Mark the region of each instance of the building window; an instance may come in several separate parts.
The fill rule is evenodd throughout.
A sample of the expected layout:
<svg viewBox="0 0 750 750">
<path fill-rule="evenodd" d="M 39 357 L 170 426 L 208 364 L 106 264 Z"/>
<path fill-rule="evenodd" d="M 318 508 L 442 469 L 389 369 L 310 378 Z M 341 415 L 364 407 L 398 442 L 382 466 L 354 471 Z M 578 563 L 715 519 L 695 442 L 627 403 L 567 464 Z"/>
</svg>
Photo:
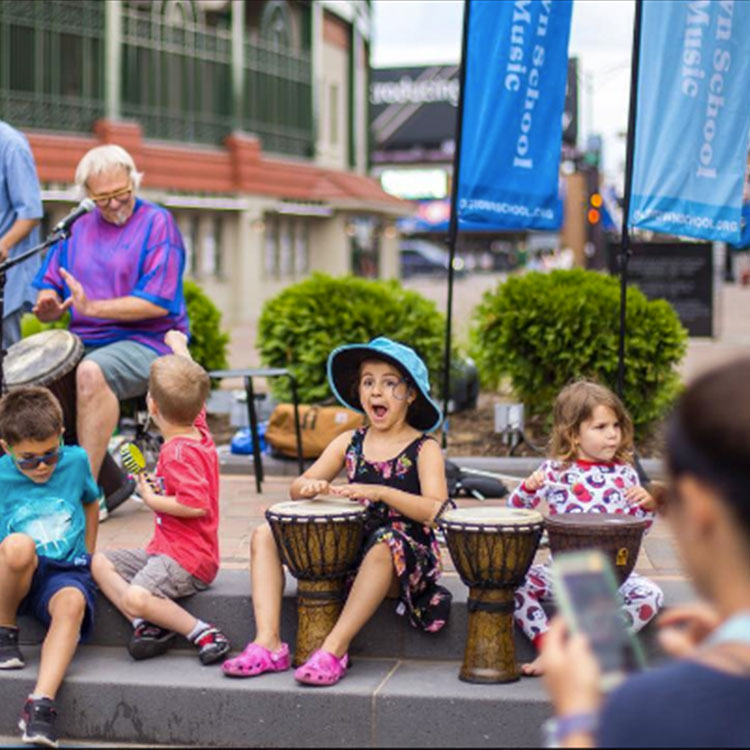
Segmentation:
<svg viewBox="0 0 750 750">
<path fill-rule="evenodd" d="M 268 278 L 274 278 L 278 276 L 278 217 L 267 215 L 265 219 L 265 245 L 264 266 L 265 276 Z"/>
<path fill-rule="evenodd" d="M 338 145 L 339 139 L 339 88 L 338 84 L 332 83 L 329 87 L 329 141 L 332 146 Z"/>
<path fill-rule="evenodd" d="M 306 275 L 309 271 L 309 227 L 307 222 L 299 219 L 296 223 L 294 254 L 294 262 L 295 276 L 300 277 Z"/>
<path fill-rule="evenodd" d="M 378 278 L 380 262 L 380 234 L 378 224 L 375 218 L 370 216 L 353 216 L 347 226 L 346 233 L 350 238 L 351 260 L 352 274 L 367 278 Z"/>
<path fill-rule="evenodd" d="M 283 216 L 267 216 L 265 220 L 265 260 L 264 269 L 266 277 L 285 280 L 298 279 L 303 277 L 309 273 L 309 223 L 306 219 Z"/>
<path fill-rule="evenodd" d="M 224 276 L 224 255 L 223 232 L 223 227 L 224 221 L 222 215 L 218 215 L 214 217 L 213 227 L 214 231 L 214 253 L 213 274 L 218 280 L 223 280 Z"/>
<path fill-rule="evenodd" d="M 192 278 L 196 278 L 198 273 L 199 227 L 199 219 L 197 215 L 193 214 L 189 218 L 189 222 L 188 231 L 184 238 L 186 250 L 186 267 L 188 275 Z"/>
</svg>

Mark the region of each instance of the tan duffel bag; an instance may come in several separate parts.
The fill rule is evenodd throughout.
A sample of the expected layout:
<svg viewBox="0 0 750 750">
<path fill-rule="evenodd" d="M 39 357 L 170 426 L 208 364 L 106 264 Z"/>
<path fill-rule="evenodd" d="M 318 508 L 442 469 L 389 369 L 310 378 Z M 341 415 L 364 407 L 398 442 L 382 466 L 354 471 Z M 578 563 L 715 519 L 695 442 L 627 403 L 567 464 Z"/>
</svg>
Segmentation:
<svg viewBox="0 0 750 750">
<path fill-rule="evenodd" d="M 358 413 L 341 406 L 299 405 L 299 412 L 303 451 L 303 458 L 317 458 L 334 438 L 343 432 L 360 427 L 364 424 L 364 415 Z M 294 406 L 290 403 L 284 403 L 276 406 L 271 414 L 265 434 L 265 438 L 275 451 L 290 457 L 297 457 L 297 451 L 294 414 Z"/>
</svg>

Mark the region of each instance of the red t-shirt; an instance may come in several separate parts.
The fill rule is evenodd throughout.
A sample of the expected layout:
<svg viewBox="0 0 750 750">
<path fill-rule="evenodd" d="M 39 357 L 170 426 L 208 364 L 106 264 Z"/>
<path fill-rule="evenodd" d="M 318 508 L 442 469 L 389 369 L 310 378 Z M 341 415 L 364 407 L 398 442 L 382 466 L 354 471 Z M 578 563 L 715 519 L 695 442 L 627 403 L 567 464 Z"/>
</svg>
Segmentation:
<svg viewBox="0 0 750 750">
<path fill-rule="evenodd" d="M 219 465 L 217 451 L 206 421 L 204 408 L 195 421 L 194 425 L 201 435 L 200 441 L 187 437 L 176 437 L 165 443 L 160 452 L 156 473 L 164 481 L 164 495 L 176 497 L 179 503 L 192 508 L 198 508 L 207 510 L 205 515 L 193 518 L 186 518 L 155 512 L 155 530 L 154 535 L 146 550 L 149 554 L 163 554 L 172 558 L 192 575 L 208 584 L 215 578 L 219 568 L 218 524 L 219 520 Z"/>
</svg>

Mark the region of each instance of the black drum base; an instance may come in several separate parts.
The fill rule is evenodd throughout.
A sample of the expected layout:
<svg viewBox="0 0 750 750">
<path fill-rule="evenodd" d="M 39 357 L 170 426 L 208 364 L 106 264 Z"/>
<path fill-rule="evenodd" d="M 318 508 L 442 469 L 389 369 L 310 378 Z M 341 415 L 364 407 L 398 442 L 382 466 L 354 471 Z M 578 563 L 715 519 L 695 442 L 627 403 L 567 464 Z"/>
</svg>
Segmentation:
<svg viewBox="0 0 750 750">
<path fill-rule="evenodd" d="M 110 513 L 129 498 L 136 489 L 136 483 L 134 479 L 124 474 L 111 455 L 107 452 L 102 463 L 98 478 L 98 482 L 105 495 L 107 509 Z"/>
</svg>

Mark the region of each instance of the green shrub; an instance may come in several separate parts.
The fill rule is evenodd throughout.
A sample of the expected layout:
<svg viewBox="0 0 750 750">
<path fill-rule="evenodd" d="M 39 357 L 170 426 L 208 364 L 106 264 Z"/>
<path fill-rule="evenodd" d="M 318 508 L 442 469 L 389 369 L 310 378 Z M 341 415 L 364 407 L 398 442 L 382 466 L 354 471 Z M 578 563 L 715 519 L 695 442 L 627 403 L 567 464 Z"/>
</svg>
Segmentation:
<svg viewBox="0 0 750 750">
<path fill-rule="evenodd" d="M 188 280 L 184 280 L 184 293 L 190 325 L 191 338 L 189 348 L 195 361 L 208 371 L 228 368 L 228 363 L 226 353 L 229 339 L 229 335 L 220 329 L 221 314 L 215 304 L 195 282 Z"/>
<path fill-rule="evenodd" d="M 580 377 L 592 378 L 614 389 L 617 381 L 620 292 L 618 279 L 595 272 L 578 269 L 545 274 L 535 273 L 511 278 L 486 294 L 473 313 L 471 348 L 485 386 L 496 387 L 503 376 L 509 376 L 515 393 L 532 414 L 550 414 L 556 394 L 570 380 Z M 650 301 L 634 286 L 627 290 L 624 399 L 640 435 L 668 410 L 680 389 L 680 381 L 676 368 L 685 353 L 687 334 L 670 304 L 662 300 Z"/>
<path fill-rule="evenodd" d="M 221 314 L 213 302 L 195 282 L 184 280 L 184 291 L 191 332 L 190 350 L 193 358 L 207 370 L 225 369 L 228 365 L 226 354 L 229 336 L 220 329 Z M 32 314 L 25 314 L 22 319 L 22 336 L 26 337 L 53 328 L 68 328 L 70 316 L 67 312 L 61 320 L 51 323 L 42 323 Z"/>
<path fill-rule="evenodd" d="M 297 377 L 300 402 L 312 403 L 324 400 L 332 395 L 326 379 L 326 360 L 332 349 L 342 344 L 366 342 L 380 334 L 412 346 L 424 360 L 429 370 L 433 394 L 438 394 L 441 381 L 445 320 L 434 304 L 414 291 L 406 290 L 396 281 L 373 281 L 350 276 L 334 278 L 324 274 L 316 273 L 304 281 L 287 287 L 277 295 L 265 302 L 259 322 L 257 343 L 264 366 L 287 367 Z M 287 380 L 280 377 L 272 382 L 274 395 L 281 400 L 290 400 L 291 396 Z"/>
</svg>

